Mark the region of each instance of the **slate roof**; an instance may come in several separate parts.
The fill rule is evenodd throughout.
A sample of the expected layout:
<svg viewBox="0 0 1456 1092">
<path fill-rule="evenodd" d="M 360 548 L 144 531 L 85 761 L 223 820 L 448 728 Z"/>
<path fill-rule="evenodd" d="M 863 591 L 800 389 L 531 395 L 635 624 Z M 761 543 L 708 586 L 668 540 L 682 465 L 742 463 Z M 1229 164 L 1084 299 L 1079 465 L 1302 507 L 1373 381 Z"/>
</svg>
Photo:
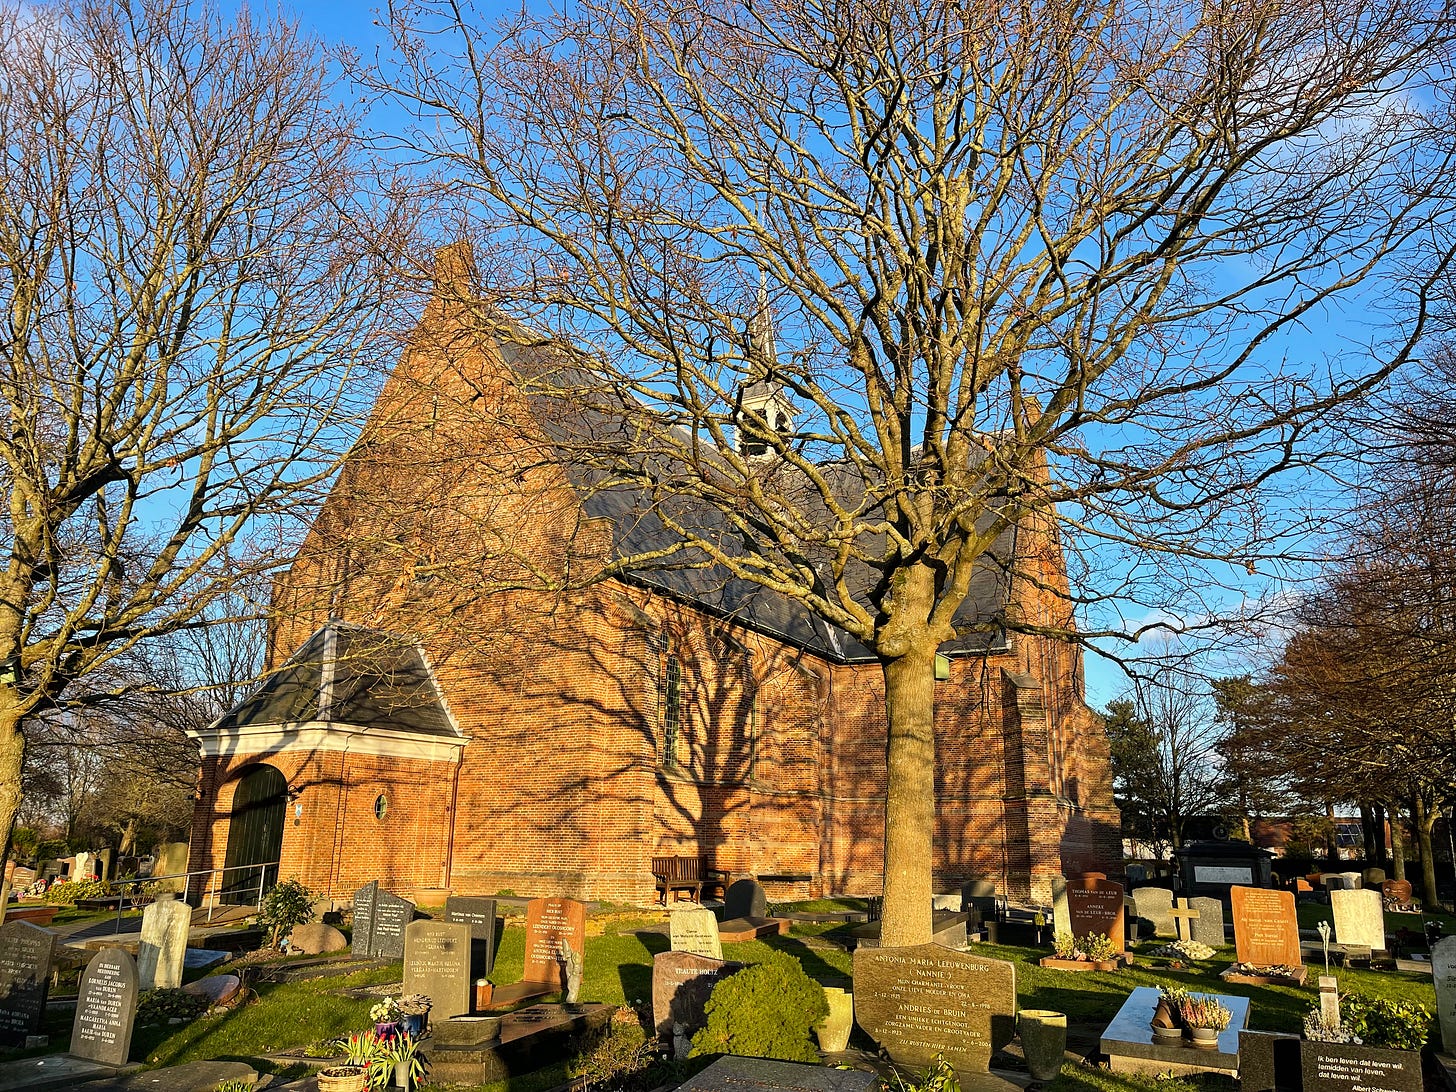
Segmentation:
<svg viewBox="0 0 1456 1092">
<path fill-rule="evenodd" d="M 659 489 L 656 496 L 646 485 L 609 483 L 604 471 L 573 457 L 572 451 L 590 444 L 620 442 L 629 450 L 626 417 L 606 413 L 599 398 L 583 400 L 570 392 L 602 389 L 582 368 L 546 343 L 524 344 L 501 338 L 497 343 L 503 361 L 523 378 L 534 416 L 558 447 L 560 460 L 589 517 L 610 520 L 617 559 L 629 559 L 669 549 L 682 540 L 662 519 L 663 506 L 673 520 L 730 555 L 749 553 L 720 509 L 700 498 Z M 838 662 L 872 662 L 875 656 L 843 629 L 814 614 L 797 600 L 773 591 L 685 550 L 665 562 L 633 569 L 624 579 Z M 976 653 L 1005 647 L 1004 632 L 995 623 L 1003 617 L 1009 596 L 1009 568 L 1018 538 L 1014 526 L 1001 534 L 973 576 L 968 595 L 954 617 L 963 636 L 941 647 L 944 653 Z M 825 465 L 840 497 L 863 493 L 864 482 L 849 465 Z M 867 593 L 876 574 L 864 566 L 854 580 Z"/>
<path fill-rule="evenodd" d="M 443 696 L 418 644 L 407 638 L 335 621 L 316 631 L 280 669 L 269 676 L 256 690 L 212 725 L 213 731 L 227 731 L 254 725 L 323 722 L 406 731 L 419 735 L 456 738 L 460 735 L 444 703 Z"/>
</svg>

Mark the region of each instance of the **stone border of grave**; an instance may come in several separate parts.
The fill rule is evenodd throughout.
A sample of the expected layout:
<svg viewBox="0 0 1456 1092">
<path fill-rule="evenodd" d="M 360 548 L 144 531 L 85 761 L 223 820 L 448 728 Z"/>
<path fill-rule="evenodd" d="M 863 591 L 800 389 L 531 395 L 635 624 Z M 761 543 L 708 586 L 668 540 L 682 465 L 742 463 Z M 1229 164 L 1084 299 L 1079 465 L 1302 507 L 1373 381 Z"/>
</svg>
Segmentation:
<svg viewBox="0 0 1456 1092">
<path fill-rule="evenodd" d="M 1255 971 L 1238 971 L 1239 964 L 1234 964 L 1224 970 L 1219 977 L 1227 982 L 1239 984 L 1264 985 L 1288 985 L 1301 986 L 1305 984 L 1308 974 L 1308 968 L 1303 966 L 1291 969 L 1296 973 L 1259 973 L 1264 971 L 1274 972 L 1277 968 L 1259 968 Z"/>
<path fill-rule="evenodd" d="M 1118 971 L 1123 965 L 1133 965 L 1132 953 L 1124 953 L 1115 959 L 1098 961 L 1062 959 L 1056 956 L 1043 957 L 1039 961 L 1039 967 L 1077 972 L 1089 971 L 1110 972 Z"/>
</svg>

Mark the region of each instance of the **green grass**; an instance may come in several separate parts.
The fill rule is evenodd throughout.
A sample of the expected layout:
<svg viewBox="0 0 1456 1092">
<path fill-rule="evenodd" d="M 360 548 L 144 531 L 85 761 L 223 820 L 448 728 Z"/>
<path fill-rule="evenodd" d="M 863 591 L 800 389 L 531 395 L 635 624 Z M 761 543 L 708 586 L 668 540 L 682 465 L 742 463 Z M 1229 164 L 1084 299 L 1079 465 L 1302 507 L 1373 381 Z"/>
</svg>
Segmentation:
<svg viewBox="0 0 1456 1092">
<path fill-rule="evenodd" d="M 207 1059 L 254 1059 L 265 1053 L 304 1046 L 368 1027 L 370 1002 L 341 996 L 343 988 L 399 981 L 401 968 L 396 965 L 347 977 L 259 986 L 257 1003 L 186 1025 L 136 1029 L 133 1057 L 155 1066 Z M 1176 983 L 1195 990 L 1251 997 L 1251 1028 L 1294 1033 L 1316 998 L 1315 982 L 1320 968 L 1312 966 L 1307 987 L 1225 984 L 1216 974 L 1234 959 L 1232 948 L 1221 949 L 1214 959 L 1175 971 L 1160 957 L 1138 956 L 1134 966 L 1112 973 L 1069 972 L 1042 968 L 1036 963 L 1045 952 L 1024 947 L 979 945 L 976 954 L 1014 963 L 1020 1006 L 1067 1012 L 1075 1044 L 1093 1041 L 1134 986 Z M 588 937 L 582 997 L 610 1003 L 650 1002 L 652 956 L 669 948 L 667 936 L 649 929 L 660 924 L 661 918 L 612 919 L 601 936 Z M 725 958 L 746 962 L 761 960 L 773 949 L 798 957 L 809 976 L 830 985 L 851 978 L 852 956 L 806 933 L 724 945 Z M 1070 1065 L 1050 1087 L 1058 1092 L 1224 1092 L 1232 1083 L 1215 1077 L 1156 1081 Z M 1435 1010 L 1432 980 L 1402 973 L 1335 969 L 1341 988 L 1417 1002 Z M 567 1082 L 569 1058 L 541 1070 L 483 1087 L 483 1092 L 540 1092 Z M 518 980 L 523 969 L 524 929 L 506 928 L 492 979 L 503 984 Z M 51 1049 L 65 1049 L 69 1020 L 63 1030 L 53 1026 Z"/>
</svg>

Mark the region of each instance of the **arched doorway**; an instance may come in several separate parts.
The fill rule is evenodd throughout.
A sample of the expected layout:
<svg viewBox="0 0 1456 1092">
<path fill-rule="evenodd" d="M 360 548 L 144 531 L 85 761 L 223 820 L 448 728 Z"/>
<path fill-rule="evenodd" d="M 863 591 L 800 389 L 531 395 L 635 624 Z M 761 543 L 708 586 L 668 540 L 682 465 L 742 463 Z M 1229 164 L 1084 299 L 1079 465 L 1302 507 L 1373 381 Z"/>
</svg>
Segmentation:
<svg viewBox="0 0 1456 1092">
<path fill-rule="evenodd" d="M 277 862 L 280 855 L 287 803 L 287 785 L 283 774 L 272 766 L 259 764 L 247 768 L 238 781 L 233 798 L 224 864 L 229 870 L 221 877 L 222 901 L 241 904 L 250 903 L 256 899 L 261 879 L 264 892 L 277 881 Z M 260 865 L 257 869 L 243 866 Z"/>
</svg>

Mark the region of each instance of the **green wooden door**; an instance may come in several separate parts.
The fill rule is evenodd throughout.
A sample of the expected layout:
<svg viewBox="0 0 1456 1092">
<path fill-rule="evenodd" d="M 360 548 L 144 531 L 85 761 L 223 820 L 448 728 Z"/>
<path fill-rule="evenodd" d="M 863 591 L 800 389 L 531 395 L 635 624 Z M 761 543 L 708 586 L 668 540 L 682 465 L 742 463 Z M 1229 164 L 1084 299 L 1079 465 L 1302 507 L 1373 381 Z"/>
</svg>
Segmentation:
<svg viewBox="0 0 1456 1092">
<path fill-rule="evenodd" d="M 243 775 L 234 794 L 225 860 L 228 870 L 221 878 L 223 901 L 242 904 L 254 902 L 259 889 L 260 873 L 265 891 L 277 881 L 277 867 L 274 863 L 279 859 L 287 805 L 287 786 L 283 774 L 274 767 L 260 764 L 252 767 Z M 237 868 L 248 865 L 259 865 L 259 868 Z"/>
</svg>

